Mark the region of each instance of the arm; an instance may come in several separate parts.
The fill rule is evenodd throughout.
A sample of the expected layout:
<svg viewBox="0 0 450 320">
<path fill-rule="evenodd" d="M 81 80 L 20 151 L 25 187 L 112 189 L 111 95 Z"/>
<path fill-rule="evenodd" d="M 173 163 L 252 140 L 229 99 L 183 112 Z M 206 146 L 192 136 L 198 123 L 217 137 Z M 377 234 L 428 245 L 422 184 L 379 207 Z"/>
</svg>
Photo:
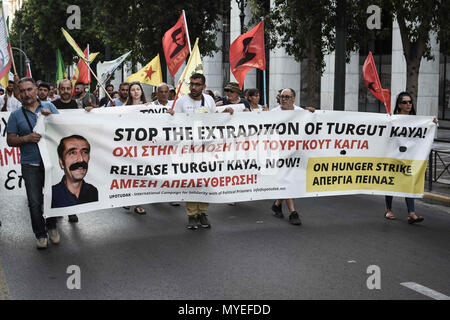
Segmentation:
<svg viewBox="0 0 450 320">
<path fill-rule="evenodd" d="M 7 142 L 8 146 L 13 147 L 20 147 L 28 143 L 36 143 L 40 141 L 41 135 L 34 132 L 30 134 L 25 136 L 19 136 L 13 133 L 8 133 L 7 136 Z"/>
</svg>

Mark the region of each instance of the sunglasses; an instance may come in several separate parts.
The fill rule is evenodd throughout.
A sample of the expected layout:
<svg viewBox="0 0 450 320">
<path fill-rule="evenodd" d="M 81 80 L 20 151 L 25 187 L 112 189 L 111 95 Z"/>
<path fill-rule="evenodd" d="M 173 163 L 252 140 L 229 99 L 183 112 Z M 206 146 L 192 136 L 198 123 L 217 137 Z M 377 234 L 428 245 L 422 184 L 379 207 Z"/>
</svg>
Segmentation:
<svg viewBox="0 0 450 320">
<path fill-rule="evenodd" d="M 282 99 L 288 99 L 292 98 L 292 96 L 282 95 L 279 97 Z"/>
<path fill-rule="evenodd" d="M 406 100 L 408 101 L 401 101 L 400 103 L 404 105 L 408 104 L 412 104 L 412 101 L 410 100 Z"/>
</svg>

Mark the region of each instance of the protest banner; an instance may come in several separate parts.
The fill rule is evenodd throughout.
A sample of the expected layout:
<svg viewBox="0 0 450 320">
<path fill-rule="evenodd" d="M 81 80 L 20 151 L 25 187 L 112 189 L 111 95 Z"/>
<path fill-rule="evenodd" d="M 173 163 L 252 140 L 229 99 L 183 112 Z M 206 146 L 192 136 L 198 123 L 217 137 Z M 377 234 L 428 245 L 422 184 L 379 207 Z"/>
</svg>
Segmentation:
<svg viewBox="0 0 450 320">
<path fill-rule="evenodd" d="M 176 201 L 194 201 L 221 203 L 267 199 L 292 198 L 352 194 L 369 194 L 423 197 L 424 176 L 436 126 L 430 117 L 330 111 L 245 112 L 237 115 L 221 114 L 175 114 L 153 113 L 129 112 L 130 108 L 150 108 L 145 105 L 100 109 L 90 112 L 53 115 L 39 118 L 36 130 L 43 135 L 39 146 L 46 170 L 44 200 L 45 216 L 56 216 L 129 205 Z M 69 188 L 73 194 L 79 191 L 81 202 L 75 202 L 76 198 L 62 199 Z M 63 146 L 60 160 L 57 151 L 59 143 Z M 76 189 L 81 185 L 91 191 Z M 70 183 L 65 185 L 64 174 Z M 63 138 L 72 137 L 61 142 Z"/>
<path fill-rule="evenodd" d="M 16 195 L 21 195 L 25 196 L 25 185 L 21 175 L 20 156 L 20 150 L 16 147 L 8 147 L 6 139 L 7 133 L 6 131 L 8 119 L 11 112 L 0 112 L 1 121 L 0 126 L 1 137 L 0 140 L 0 189 L 3 196 Z"/>
</svg>

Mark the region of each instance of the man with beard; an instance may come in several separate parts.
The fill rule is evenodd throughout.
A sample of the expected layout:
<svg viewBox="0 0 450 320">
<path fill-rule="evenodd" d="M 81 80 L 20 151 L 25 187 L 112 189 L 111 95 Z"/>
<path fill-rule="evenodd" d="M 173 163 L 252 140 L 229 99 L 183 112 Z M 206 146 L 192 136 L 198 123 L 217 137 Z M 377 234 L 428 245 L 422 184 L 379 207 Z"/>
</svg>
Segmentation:
<svg viewBox="0 0 450 320">
<path fill-rule="evenodd" d="M 107 104 L 107 107 L 116 106 L 121 106 L 125 104 L 127 100 L 128 96 L 129 83 L 121 83 L 119 86 L 119 97 L 114 99 Z"/>
<path fill-rule="evenodd" d="M 64 175 L 60 183 L 52 186 L 52 202 L 51 207 L 56 208 L 65 207 L 98 201 L 98 192 L 97 188 L 90 184 L 85 182 L 84 179 L 88 171 L 88 164 L 90 157 L 90 146 L 88 142 L 84 137 L 77 135 L 72 135 L 61 140 L 57 149 L 60 167 L 64 171 Z"/>
<path fill-rule="evenodd" d="M 96 107 L 96 100 L 95 96 L 91 93 L 86 92 L 86 86 L 84 83 L 78 82 L 75 86 L 75 101 L 77 102 L 78 108 L 83 109 L 89 107 L 89 108 Z"/>
<path fill-rule="evenodd" d="M 60 98 L 54 101 L 53 100 L 53 104 L 58 108 L 56 109 L 76 109 L 78 108 L 77 104 L 75 100 L 71 99 L 72 89 L 72 82 L 67 79 L 63 79 L 65 80 L 61 80 L 58 87 L 60 95 Z"/>
<path fill-rule="evenodd" d="M 48 97 L 50 89 L 50 85 L 48 83 L 44 82 L 40 82 L 40 83 L 38 86 L 38 96 L 39 100 L 44 101 L 50 101 Z"/>
<path fill-rule="evenodd" d="M 99 107 L 106 107 L 109 100 L 108 96 L 106 95 L 101 99 L 100 99 L 99 103 Z M 105 88 L 107 92 L 111 97 L 112 95 L 114 90 L 114 86 L 111 84 L 107 84 Z"/>
<path fill-rule="evenodd" d="M 45 173 L 37 142 L 42 138 L 40 134 L 33 132 L 33 129 L 36 124 L 39 112 L 46 116 L 52 113 L 59 113 L 52 103 L 38 100 L 36 84 L 32 78 L 23 78 L 18 82 L 19 86 L 19 93 L 22 103 L 22 107 L 12 112 L 8 120 L 7 133 L 7 142 L 9 147 L 20 147 L 20 152 L 21 170 L 25 185 L 33 231 L 36 237 L 38 249 L 46 249 L 48 245 L 47 233 L 53 243 L 57 245 L 60 241 L 60 237 L 56 227 L 57 222 L 55 217 L 45 219 L 43 216 L 43 190 Z"/>
<path fill-rule="evenodd" d="M 175 113 L 216 113 L 216 105 L 214 99 L 209 95 L 203 94 L 203 91 L 206 87 L 206 80 L 204 75 L 199 73 L 194 73 L 190 78 L 189 89 L 190 87 L 190 93 L 183 96 L 176 102 L 173 110 L 169 109 L 167 112 L 172 115 Z M 187 228 L 191 230 L 196 230 L 199 224 L 203 228 L 210 228 L 211 225 L 206 215 L 209 203 L 197 202 L 186 202 L 186 209 L 188 220 Z M 222 112 L 227 112 L 233 114 L 234 110 L 229 107 Z"/>
</svg>

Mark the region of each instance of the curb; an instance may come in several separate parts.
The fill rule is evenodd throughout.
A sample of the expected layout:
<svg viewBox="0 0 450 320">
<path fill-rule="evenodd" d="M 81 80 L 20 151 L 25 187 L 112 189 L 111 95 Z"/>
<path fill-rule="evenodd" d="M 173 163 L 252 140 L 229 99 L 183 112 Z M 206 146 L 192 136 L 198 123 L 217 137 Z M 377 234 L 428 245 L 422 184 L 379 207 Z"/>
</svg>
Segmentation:
<svg viewBox="0 0 450 320">
<path fill-rule="evenodd" d="M 443 195 L 434 193 L 424 192 L 424 199 L 433 200 L 431 201 L 436 201 L 445 205 L 450 206 L 450 197 L 448 196 Z"/>
</svg>

